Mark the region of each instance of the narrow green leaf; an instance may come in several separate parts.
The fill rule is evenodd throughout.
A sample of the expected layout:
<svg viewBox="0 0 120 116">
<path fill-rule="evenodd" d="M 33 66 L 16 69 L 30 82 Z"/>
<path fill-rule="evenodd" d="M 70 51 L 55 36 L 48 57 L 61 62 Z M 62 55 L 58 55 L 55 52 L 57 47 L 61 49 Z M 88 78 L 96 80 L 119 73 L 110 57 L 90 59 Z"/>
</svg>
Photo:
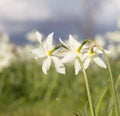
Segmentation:
<svg viewBox="0 0 120 116">
<path fill-rule="evenodd" d="M 115 89 L 117 90 L 120 84 L 120 75 L 119 75 L 117 80 L 115 84 Z"/>
<path fill-rule="evenodd" d="M 83 116 L 78 114 L 79 113 L 73 112 L 74 116 Z"/>
<path fill-rule="evenodd" d="M 88 116 L 88 110 L 87 105 L 88 107 L 88 100 L 85 104 L 84 109 L 84 116 Z"/>
<path fill-rule="evenodd" d="M 108 106 L 107 113 L 108 115 L 110 113 L 114 105 L 115 101 L 114 102 L 114 98 L 115 97 L 111 96 L 110 101 Z"/>
<path fill-rule="evenodd" d="M 99 95 L 98 99 L 96 103 L 95 108 L 96 116 L 98 114 L 101 104 L 106 92 L 107 92 L 108 86 L 106 85 L 102 90 Z"/>
<path fill-rule="evenodd" d="M 109 112 L 108 116 L 114 116 L 112 115 L 113 113 L 113 107 L 112 107 Z"/>
</svg>

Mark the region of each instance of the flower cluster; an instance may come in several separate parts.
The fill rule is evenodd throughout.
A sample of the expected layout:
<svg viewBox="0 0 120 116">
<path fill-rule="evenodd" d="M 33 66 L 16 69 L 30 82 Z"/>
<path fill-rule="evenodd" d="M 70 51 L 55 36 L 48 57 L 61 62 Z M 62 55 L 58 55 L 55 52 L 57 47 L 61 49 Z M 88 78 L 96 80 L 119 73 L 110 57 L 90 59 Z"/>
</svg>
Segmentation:
<svg viewBox="0 0 120 116">
<path fill-rule="evenodd" d="M 102 59 L 101 54 L 103 54 L 104 50 L 106 52 L 102 47 L 95 42 L 91 40 L 86 40 L 82 42 L 80 42 L 77 40 L 71 35 L 69 35 L 69 39 L 65 42 L 61 40 L 63 39 L 59 39 L 60 43 L 60 44 L 55 46 L 53 43 L 53 37 L 54 33 L 49 34 L 45 40 L 43 40 L 43 38 L 41 34 L 37 31 L 35 34 L 35 38 L 39 43 L 39 48 L 32 50 L 32 54 L 33 54 L 36 60 L 40 59 L 43 61 L 42 66 L 42 70 L 46 75 L 50 67 L 53 62 L 55 68 L 58 73 L 65 74 L 65 68 L 64 64 L 67 63 L 72 63 L 74 64 L 75 74 L 76 76 L 82 68 L 83 66 L 86 70 L 90 64 L 90 63 L 94 62 L 99 66 L 103 68 L 107 68 L 106 65 Z"/>
<path fill-rule="evenodd" d="M 14 59 L 14 55 L 12 51 L 13 47 L 12 44 L 9 43 L 9 38 L 6 34 L 0 33 L 0 71 L 2 71 L 2 69 L 8 66 L 9 66 L 10 62 Z"/>
<path fill-rule="evenodd" d="M 94 40 L 101 45 L 101 46 L 106 48 L 110 51 L 112 52 L 108 55 L 108 56 L 114 60 L 119 60 L 120 58 L 120 31 L 116 31 L 112 32 L 109 32 L 102 36 L 103 35 L 99 35 L 95 36 Z"/>
</svg>

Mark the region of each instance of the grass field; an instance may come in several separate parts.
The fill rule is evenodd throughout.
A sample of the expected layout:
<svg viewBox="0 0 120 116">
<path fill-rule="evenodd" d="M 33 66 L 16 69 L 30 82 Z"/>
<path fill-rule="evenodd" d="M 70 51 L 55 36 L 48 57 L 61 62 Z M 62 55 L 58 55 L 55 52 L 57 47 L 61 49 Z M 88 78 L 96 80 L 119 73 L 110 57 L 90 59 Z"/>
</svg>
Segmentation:
<svg viewBox="0 0 120 116">
<path fill-rule="evenodd" d="M 58 74 L 52 66 L 47 75 L 43 74 L 41 67 L 36 61 L 32 60 L 30 61 L 17 61 L 13 63 L 7 68 L 4 69 L 0 74 L 0 116 L 75 116 L 80 116 L 84 115 L 88 116 L 89 112 L 89 108 L 86 91 L 83 74 L 80 71 L 79 75 L 75 76 L 73 66 L 68 67 L 67 65 L 66 67 L 67 71 L 66 75 Z M 109 74 L 107 69 L 102 69 L 98 67 L 93 65 L 88 68 L 87 72 L 90 89 L 94 106 L 96 104 L 101 92 L 107 88 L 102 100 L 99 112 L 99 116 L 103 115 L 104 116 L 105 116 L 107 112 L 109 109 L 108 107 L 110 103 L 111 99 L 111 88 L 109 80 Z M 110 61 L 114 79 L 114 83 L 116 81 L 120 73 L 119 74 L 120 68 L 120 61 L 112 61 L 113 60 Z M 117 92 L 118 94 L 120 91 L 120 83 L 119 81 Z"/>
</svg>

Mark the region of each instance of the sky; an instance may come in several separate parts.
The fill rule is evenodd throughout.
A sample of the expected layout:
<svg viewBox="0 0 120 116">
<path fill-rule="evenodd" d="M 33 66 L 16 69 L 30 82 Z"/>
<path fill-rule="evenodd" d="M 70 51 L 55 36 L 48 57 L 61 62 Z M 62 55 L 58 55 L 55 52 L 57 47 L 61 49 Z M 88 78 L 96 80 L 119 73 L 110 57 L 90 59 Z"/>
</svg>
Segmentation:
<svg viewBox="0 0 120 116">
<path fill-rule="evenodd" d="M 89 21 L 92 20 L 94 24 L 98 26 L 100 25 L 107 26 L 112 25 L 116 25 L 117 23 L 117 21 L 120 17 L 120 0 L 0 0 L 0 30 L 9 34 L 13 34 L 23 32 L 26 30 L 29 30 L 30 25 L 27 25 L 27 22 L 30 22 L 34 24 L 36 22 L 49 22 L 49 20 L 56 21 L 61 21 L 73 19 L 84 20 L 84 18 L 86 22 L 90 22 Z M 36 27 L 37 29 L 37 24 Z M 87 21 L 86 19 L 87 17 Z"/>
</svg>

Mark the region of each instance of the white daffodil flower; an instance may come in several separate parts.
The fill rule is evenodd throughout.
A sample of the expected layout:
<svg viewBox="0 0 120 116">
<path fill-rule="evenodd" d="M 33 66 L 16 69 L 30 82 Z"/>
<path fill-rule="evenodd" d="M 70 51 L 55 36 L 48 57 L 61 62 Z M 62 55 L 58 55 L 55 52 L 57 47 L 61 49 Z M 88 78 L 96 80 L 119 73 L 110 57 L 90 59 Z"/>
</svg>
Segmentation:
<svg viewBox="0 0 120 116">
<path fill-rule="evenodd" d="M 114 31 L 116 32 L 109 32 L 106 34 L 106 38 L 109 40 L 111 40 L 111 42 L 117 42 L 115 43 L 120 42 L 120 32 L 118 31 Z"/>
<path fill-rule="evenodd" d="M 67 44 L 65 43 L 60 39 L 59 39 L 61 43 L 62 45 L 63 43 L 63 47 L 64 45 L 67 49 L 68 47 L 68 50 L 66 54 L 61 61 L 64 63 L 68 63 L 73 61 L 74 63 L 75 75 L 77 75 L 81 69 L 81 64 L 80 66 L 79 59 L 78 58 L 82 59 L 82 55 L 81 51 L 83 51 L 83 49 L 81 49 L 81 43 L 80 43 L 71 36 L 73 35 L 69 35 L 68 43 Z"/>
<path fill-rule="evenodd" d="M 49 34 L 44 42 L 43 40 L 42 42 L 41 36 L 38 31 L 36 34 L 36 38 L 40 44 L 40 47 L 36 49 L 32 50 L 32 52 L 34 55 L 36 59 L 40 59 L 38 58 L 44 59 L 42 66 L 42 71 L 46 74 L 50 67 L 52 62 L 53 61 L 56 71 L 62 74 L 65 74 L 65 69 L 64 64 L 60 61 L 59 57 L 56 56 L 55 53 L 56 50 L 54 45 L 53 44 L 53 33 Z"/>
<path fill-rule="evenodd" d="M 10 62 L 13 58 L 13 57 L 12 53 L 9 53 L 9 51 L 6 55 L 6 51 L 0 51 L 0 70 L 1 72 L 4 67 L 8 67 L 10 63 Z"/>
<path fill-rule="evenodd" d="M 104 47 L 106 43 L 105 39 L 100 35 L 96 35 L 94 40 L 95 40 L 96 43 L 99 43 L 100 46 Z"/>
<path fill-rule="evenodd" d="M 94 47 L 90 49 L 88 53 L 86 53 L 83 55 L 84 59 L 84 68 L 87 69 L 90 64 L 90 63 L 94 61 L 96 64 L 102 68 L 107 68 L 105 63 L 104 62 L 99 56 L 99 54 L 102 54 L 102 51 L 99 49 L 95 47 Z"/>
<path fill-rule="evenodd" d="M 39 40 L 40 44 L 42 39 L 42 34 L 37 31 L 35 32 L 33 31 L 28 33 L 27 32 L 26 37 L 27 39 L 32 42 L 36 42 L 36 38 L 38 42 Z"/>
<path fill-rule="evenodd" d="M 5 40 L 5 42 L 4 39 L 4 38 L 0 38 L 1 40 L 0 39 L 0 70 L 1 72 L 4 68 L 9 66 L 12 61 L 14 61 L 15 57 L 12 51 L 13 47 L 9 42 Z M 1 41 L 2 39 L 3 39 L 3 41 Z"/>
</svg>

